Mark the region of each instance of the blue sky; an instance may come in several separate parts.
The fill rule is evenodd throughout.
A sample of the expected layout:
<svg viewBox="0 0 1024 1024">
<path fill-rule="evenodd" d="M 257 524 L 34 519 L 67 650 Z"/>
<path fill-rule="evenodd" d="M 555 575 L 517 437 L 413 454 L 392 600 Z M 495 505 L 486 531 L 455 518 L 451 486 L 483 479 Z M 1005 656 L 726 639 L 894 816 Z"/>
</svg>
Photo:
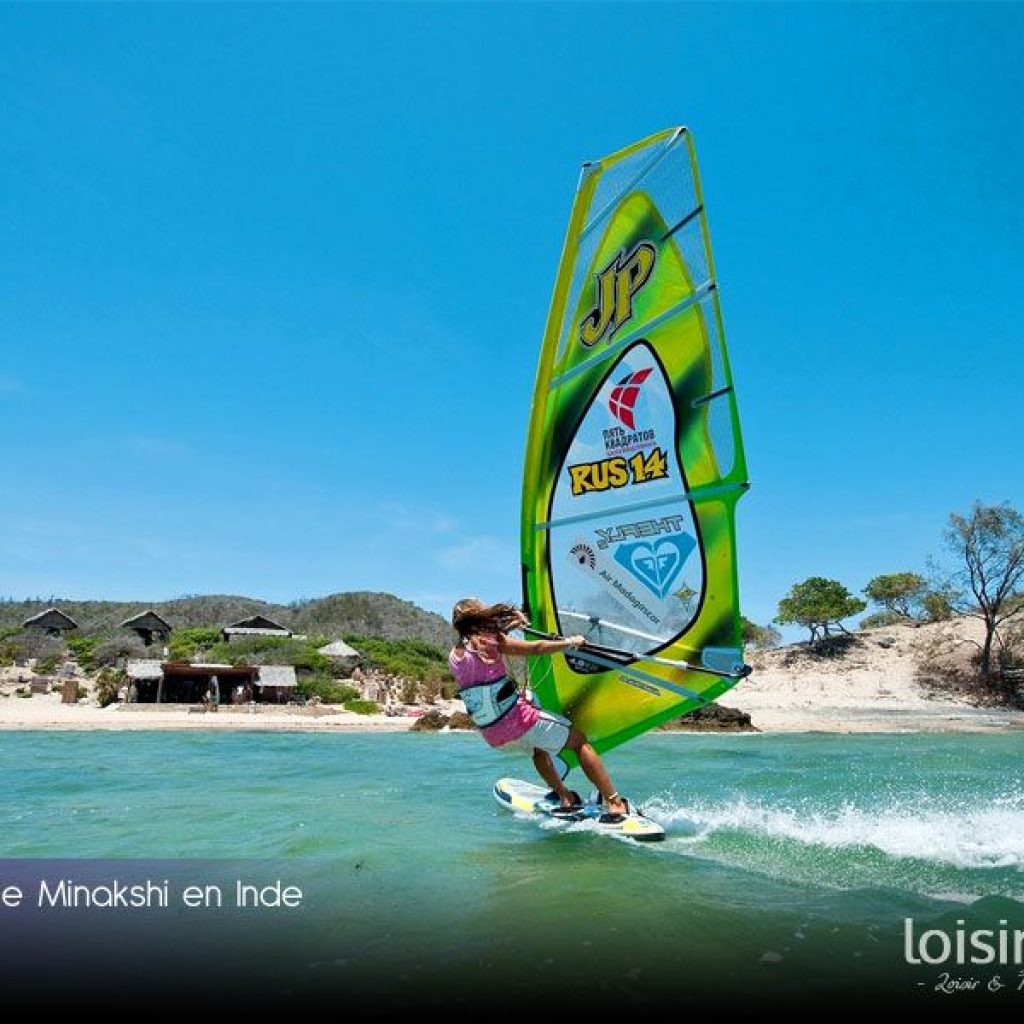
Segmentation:
<svg viewBox="0 0 1024 1024">
<path fill-rule="evenodd" d="M 1022 312 L 1024 137 L 1019 129 L 1024 8 L 1014 5 L 659 5 L 557 4 L 0 6 L 0 437 L 0 595 L 154 600 L 189 593 L 234 592 L 280 601 L 347 590 L 384 590 L 444 613 L 459 595 L 518 599 L 518 514 L 524 439 L 536 360 L 579 166 L 668 125 L 689 124 L 698 146 L 753 487 L 738 509 L 744 611 L 766 622 L 791 583 L 817 573 L 859 589 L 877 573 L 924 568 L 949 513 L 980 499 L 1024 505 Z"/>
</svg>

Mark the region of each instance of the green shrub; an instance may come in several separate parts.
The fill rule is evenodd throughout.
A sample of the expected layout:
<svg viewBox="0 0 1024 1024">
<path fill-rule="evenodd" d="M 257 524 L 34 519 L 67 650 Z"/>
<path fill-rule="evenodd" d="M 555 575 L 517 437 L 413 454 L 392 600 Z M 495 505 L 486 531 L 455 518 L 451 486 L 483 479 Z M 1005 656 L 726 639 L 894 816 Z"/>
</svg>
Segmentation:
<svg viewBox="0 0 1024 1024">
<path fill-rule="evenodd" d="M 67 647 L 75 656 L 79 664 L 87 671 L 91 671 L 94 666 L 94 655 L 97 647 L 101 642 L 102 638 L 95 636 L 73 636 L 66 639 Z"/>
<path fill-rule="evenodd" d="M 338 682 L 331 677 L 320 675 L 315 675 L 299 680 L 296 689 L 298 694 L 307 698 L 318 697 L 324 704 L 345 704 L 358 698 L 360 693 L 352 686 Z"/>
<path fill-rule="evenodd" d="M 8 667 L 14 665 L 16 657 L 18 656 L 20 649 L 16 643 L 9 641 L 0 642 L 0 667 Z"/>
<path fill-rule="evenodd" d="M 859 622 L 859 629 L 863 630 L 907 623 L 909 621 L 907 617 L 899 612 L 893 611 L 881 611 L 866 616 Z"/>
<path fill-rule="evenodd" d="M 345 702 L 344 705 L 345 710 L 359 714 L 366 715 L 379 713 L 379 705 L 373 701 L 361 699 L 353 699 Z"/>
<path fill-rule="evenodd" d="M 104 640 L 96 645 L 92 652 L 91 665 L 92 670 L 115 666 L 120 659 L 143 659 L 159 657 L 159 653 L 151 648 L 147 648 L 139 637 L 133 636 L 122 636 Z"/>
<path fill-rule="evenodd" d="M 118 697 L 118 692 L 122 683 L 121 674 L 109 668 L 104 668 L 99 674 L 96 681 L 96 698 L 100 707 L 105 707 L 117 701 Z"/>
<path fill-rule="evenodd" d="M 47 675 L 54 673 L 62 661 L 62 656 L 58 653 L 53 653 L 37 661 L 35 670 L 38 674 Z"/>
<path fill-rule="evenodd" d="M 443 682 L 450 678 L 446 653 L 428 642 L 414 639 L 392 640 L 376 637 L 349 635 L 344 639 L 364 656 L 366 665 L 388 673 L 422 682 L 433 679 Z"/>
<path fill-rule="evenodd" d="M 222 638 L 221 630 L 214 627 L 196 627 L 191 629 L 176 630 L 171 634 L 168 644 L 170 659 L 177 661 L 188 661 L 199 655 L 203 655 L 221 642 Z"/>
</svg>

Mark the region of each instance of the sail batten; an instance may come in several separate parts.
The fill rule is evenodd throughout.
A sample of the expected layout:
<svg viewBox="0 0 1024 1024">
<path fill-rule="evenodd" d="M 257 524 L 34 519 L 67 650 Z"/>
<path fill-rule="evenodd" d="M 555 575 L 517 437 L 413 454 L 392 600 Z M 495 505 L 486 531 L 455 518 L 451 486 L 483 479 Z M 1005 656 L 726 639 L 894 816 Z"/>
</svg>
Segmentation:
<svg viewBox="0 0 1024 1024">
<path fill-rule="evenodd" d="M 677 504 L 682 500 L 693 504 L 718 498 L 724 495 L 743 491 L 748 487 L 742 481 L 719 487 L 711 487 L 678 496 L 674 496 L 626 505 L 618 509 L 619 514 L 626 512 L 634 512 L 655 509 L 664 506 Z M 558 520 L 536 523 L 534 528 L 538 530 L 549 530 L 556 527 L 579 523 L 606 517 L 607 513 L 603 510 L 572 516 L 567 516 Z"/>
<path fill-rule="evenodd" d="M 607 749 L 719 696 L 749 671 L 743 663 L 735 531 L 735 505 L 749 485 L 710 245 L 710 235 L 691 134 L 671 128 L 584 167 L 573 206 L 538 366 L 524 471 L 521 543 L 525 600 L 533 631 L 541 635 L 585 633 L 589 644 L 577 653 L 530 660 L 531 686 L 545 707 L 568 714 L 599 750 Z"/>
<path fill-rule="evenodd" d="M 705 297 L 715 286 L 714 282 L 709 280 L 699 285 L 691 295 L 649 322 L 642 325 L 615 342 L 605 346 L 594 356 L 575 365 L 552 380 L 550 387 L 554 390 L 573 378 L 602 364 L 638 339 L 650 333 L 672 318 L 684 312 Z"/>
</svg>

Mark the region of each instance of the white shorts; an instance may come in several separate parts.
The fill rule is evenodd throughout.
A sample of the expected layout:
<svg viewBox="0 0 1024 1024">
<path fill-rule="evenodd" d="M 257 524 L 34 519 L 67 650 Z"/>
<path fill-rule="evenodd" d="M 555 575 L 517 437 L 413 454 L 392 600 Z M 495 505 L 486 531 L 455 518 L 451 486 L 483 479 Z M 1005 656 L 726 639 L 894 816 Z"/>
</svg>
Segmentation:
<svg viewBox="0 0 1024 1024">
<path fill-rule="evenodd" d="M 566 747 L 569 737 L 571 725 L 569 719 L 541 709 L 539 720 L 520 738 L 501 745 L 500 750 L 531 754 L 538 748 L 555 756 Z"/>
</svg>

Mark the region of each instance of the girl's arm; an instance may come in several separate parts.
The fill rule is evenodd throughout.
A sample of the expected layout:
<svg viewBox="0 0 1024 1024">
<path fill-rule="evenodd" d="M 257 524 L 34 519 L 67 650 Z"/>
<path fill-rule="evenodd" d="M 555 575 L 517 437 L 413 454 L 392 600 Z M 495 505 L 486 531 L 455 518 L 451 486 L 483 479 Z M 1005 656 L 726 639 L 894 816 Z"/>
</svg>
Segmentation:
<svg viewBox="0 0 1024 1024">
<path fill-rule="evenodd" d="M 584 644 L 585 638 L 579 635 L 553 640 L 542 640 L 532 641 L 520 640 L 508 637 L 503 634 L 499 634 L 498 641 L 499 650 L 504 654 L 516 656 L 532 656 L 552 654 L 561 652 L 571 648 L 578 648 Z"/>
</svg>

